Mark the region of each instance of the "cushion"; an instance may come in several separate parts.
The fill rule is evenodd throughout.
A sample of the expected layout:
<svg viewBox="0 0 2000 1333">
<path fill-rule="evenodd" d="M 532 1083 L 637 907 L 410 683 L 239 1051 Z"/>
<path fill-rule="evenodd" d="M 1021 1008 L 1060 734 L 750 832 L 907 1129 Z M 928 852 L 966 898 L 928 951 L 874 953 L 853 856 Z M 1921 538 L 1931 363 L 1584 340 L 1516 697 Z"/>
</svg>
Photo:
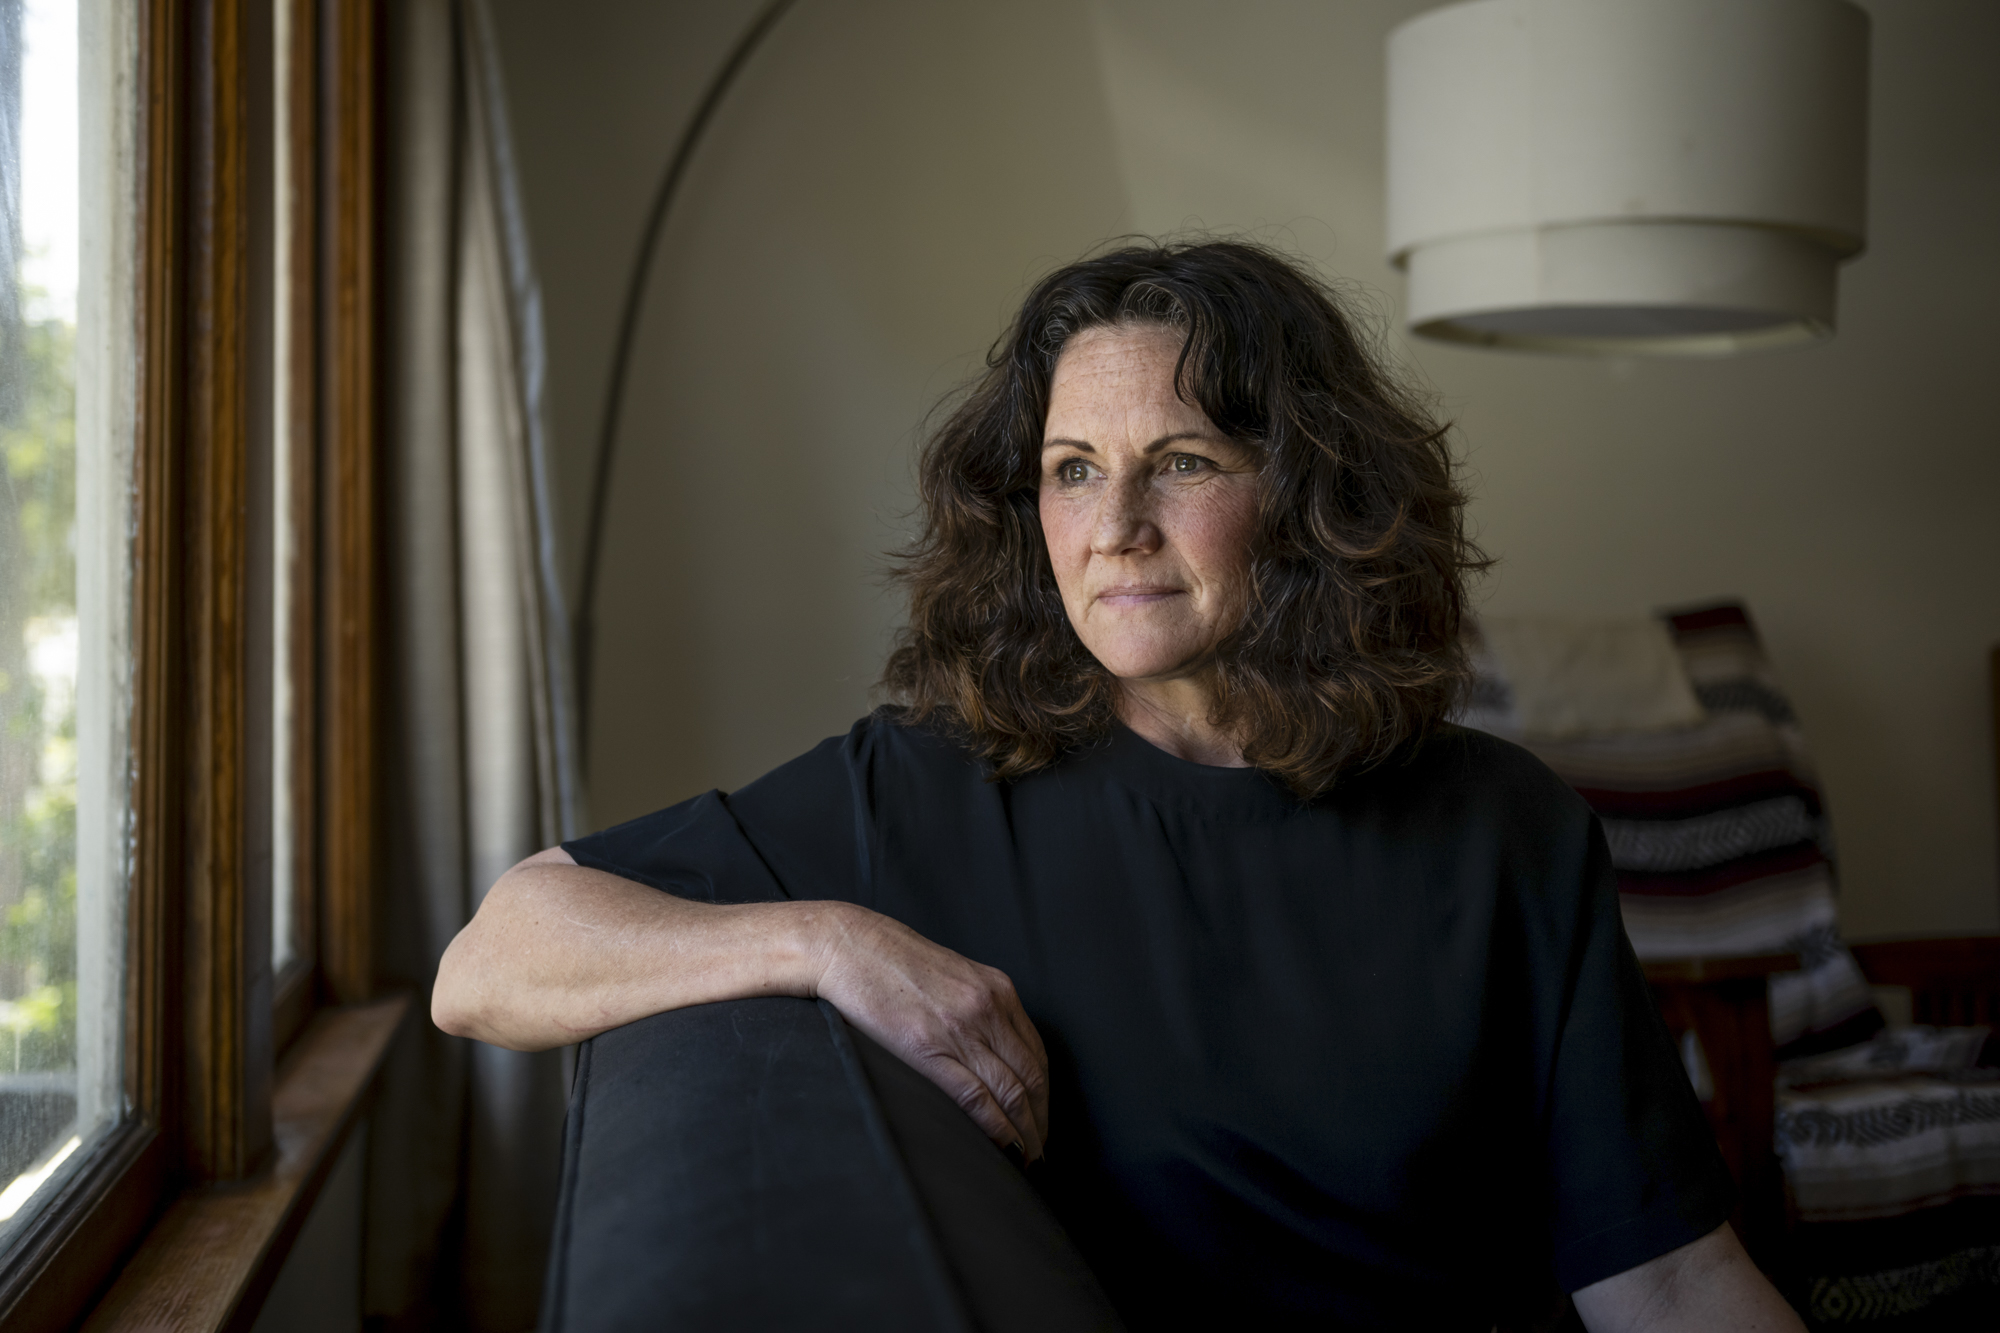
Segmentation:
<svg viewBox="0 0 2000 1333">
<path fill-rule="evenodd" d="M 762 998 L 705 1005 L 652 1016 L 584 1043 L 565 1127 L 563 1171 L 540 1328 L 545 1331 L 790 1329 L 933 1331 L 1116 1330 L 1119 1322 L 1086 1266 L 1029 1184 L 943 1092 L 846 1025 L 831 1006 L 799 999 Z"/>
<path fill-rule="evenodd" d="M 1515 726 L 1526 736 L 1554 740 L 1597 734 L 1667 730 L 1692 726 L 1704 717 L 1668 626 L 1654 616 L 1626 619 L 1536 617 L 1487 619 L 1481 623 L 1481 637 L 1509 691 Z"/>
</svg>

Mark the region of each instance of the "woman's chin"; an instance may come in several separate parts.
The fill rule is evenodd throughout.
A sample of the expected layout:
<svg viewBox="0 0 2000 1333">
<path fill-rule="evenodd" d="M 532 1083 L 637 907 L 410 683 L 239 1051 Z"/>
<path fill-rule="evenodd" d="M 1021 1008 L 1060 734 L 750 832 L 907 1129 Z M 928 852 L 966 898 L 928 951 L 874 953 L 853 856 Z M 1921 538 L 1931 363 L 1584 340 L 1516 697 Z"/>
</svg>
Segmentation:
<svg viewBox="0 0 2000 1333">
<path fill-rule="evenodd" d="M 1102 614 L 1104 608 L 1077 627 L 1086 648 L 1110 674 L 1131 687 L 1185 680 L 1198 674 L 1208 659 L 1217 637 L 1203 618 L 1186 614 L 1186 598 L 1162 606 L 1122 608 L 1110 615 Z"/>
<path fill-rule="evenodd" d="M 1204 655 L 1201 651 L 1181 652 L 1138 651 L 1099 653 L 1093 654 L 1109 673 L 1118 680 L 1122 689 L 1144 691 L 1151 687 L 1165 687 L 1177 682 L 1189 681 L 1200 674 Z"/>
</svg>

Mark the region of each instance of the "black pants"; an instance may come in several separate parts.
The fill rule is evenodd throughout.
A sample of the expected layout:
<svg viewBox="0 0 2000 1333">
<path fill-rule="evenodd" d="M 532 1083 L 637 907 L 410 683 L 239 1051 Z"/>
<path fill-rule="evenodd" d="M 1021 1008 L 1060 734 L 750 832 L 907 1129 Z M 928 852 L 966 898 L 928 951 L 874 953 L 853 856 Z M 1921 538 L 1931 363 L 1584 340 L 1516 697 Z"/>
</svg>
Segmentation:
<svg viewBox="0 0 2000 1333">
<path fill-rule="evenodd" d="M 1118 1320 L 1088 1269 L 1022 1176 L 942 1091 L 847 1025 L 830 1006 L 794 998 L 719 1003 L 655 1016 L 598 1037 L 582 1048 L 569 1109 L 558 1220 L 544 1297 L 542 1333 L 596 1333 L 600 1330 L 832 1330 L 1066 1333 L 1119 1328 Z"/>
</svg>

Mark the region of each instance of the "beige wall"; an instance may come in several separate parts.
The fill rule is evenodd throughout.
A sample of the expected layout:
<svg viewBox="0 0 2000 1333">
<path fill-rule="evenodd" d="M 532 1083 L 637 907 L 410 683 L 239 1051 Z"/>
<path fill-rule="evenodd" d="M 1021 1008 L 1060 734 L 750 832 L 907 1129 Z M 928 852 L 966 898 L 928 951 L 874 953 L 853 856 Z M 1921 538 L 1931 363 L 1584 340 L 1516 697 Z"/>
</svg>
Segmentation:
<svg viewBox="0 0 2000 1333">
<path fill-rule="evenodd" d="M 909 450 L 929 404 L 970 370 L 1030 278 L 1115 232 L 1250 231 L 1311 258 L 1392 322 L 1401 282 L 1381 261 L 1381 49 L 1389 27 L 1428 5 L 1387 0 L 1110 0 L 983 5 L 967 0 L 801 0 L 738 87 L 689 183 L 649 294 L 609 526 L 590 779 L 598 820 L 622 819 L 713 785 L 736 786 L 860 714 L 897 609 L 875 571 L 907 519 Z M 1736 592 L 1748 596 L 1819 754 L 1843 852 L 1846 922 L 1857 937 L 1996 928 L 1995 792 L 1983 654 L 2000 635 L 2000 436 L 1983 390 L 2000 343 L 2000 99 L 2000 10 L 1982 0 L 1896 0 L 1871 6 L 1876 22 L 1871 251 L 1843 276 L 1841 336 L 1822 348 L 1715 363 L 1573 361 L 1390 343 L 1445 399 L 1472 468 L 1481 540 L 1503 561 L 1482 592 L 1493 609 L 1624 612 Z M 572 571 L 617 299 L 646 200 L 681 121 L 750 5 L 496 0 L 551 343 L 552 414 Z"/>
</svg>

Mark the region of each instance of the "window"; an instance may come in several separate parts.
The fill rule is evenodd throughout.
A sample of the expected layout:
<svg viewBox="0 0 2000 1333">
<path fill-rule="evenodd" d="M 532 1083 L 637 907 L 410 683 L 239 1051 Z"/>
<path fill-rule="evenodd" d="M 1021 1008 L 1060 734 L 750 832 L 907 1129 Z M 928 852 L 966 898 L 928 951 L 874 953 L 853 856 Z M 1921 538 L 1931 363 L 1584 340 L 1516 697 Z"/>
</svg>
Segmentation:
<svg viewBox="0 0 2000 1333">
<path fill-rule="evenodd" d="M 375 636 L 376 0 L 0 0 L 0 1326 L 69 1327 L 91 1306 L 169 1203 L 269 1169 L 279 1057 L 321 1006 L 370 995 Z"/>
<path fill-rule="evenodd" d="M 116 41 L 105 41 L 108 13 L 80 14 L 76 0 L 0 0 L 0 503 L 0 1245 L 31 1218 L 124 1114 L 122 1072 L 125 778 L 124 719 L 129 694 L 126 579 L 131 524 L 129 493 L 129 267 L 116 252 L 130 222 L 117 167 Z M 82 120 L 79 108 L 92 99 L 102 114 Z M 79 43 L 85 19 L 96 20 L 88 43 Z"/>
</svg>

